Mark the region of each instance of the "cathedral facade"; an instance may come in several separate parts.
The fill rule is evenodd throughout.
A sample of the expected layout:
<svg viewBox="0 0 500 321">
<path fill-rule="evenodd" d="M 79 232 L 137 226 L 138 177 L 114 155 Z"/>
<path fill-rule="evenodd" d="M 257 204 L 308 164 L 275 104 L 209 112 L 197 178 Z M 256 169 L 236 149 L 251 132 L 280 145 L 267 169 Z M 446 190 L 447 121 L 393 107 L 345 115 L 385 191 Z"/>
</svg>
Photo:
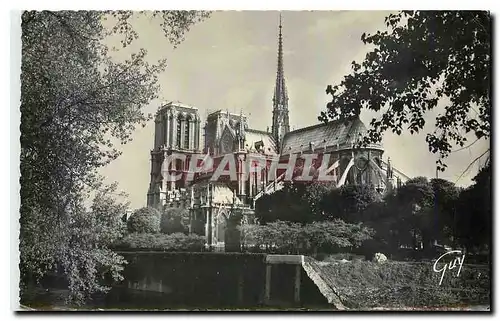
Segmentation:
<svg viewBox="0 0 500 321">
<path fill-rule="evenodd" d="M 389 160 L 383 161 L 383 147 L 377 143 L 359 149 L 357 143 L 368 130 L 359 118 L 342 121 L 333 121 L 291 131 L 289 121 L 289 101 L 284 72 L 282 28 L 280 20 L 278 40 L 278 56 L 276 80 L 272 104 L 272 115 L 271 130 L 264 131 L 251 128 L 247 117 L 242 113 L 236 114 L 221 110 L 208 114 L 202 130 L 200 116 L 196 107 L 171 102 L 160 107 L 155 118 L 155 132 L 154 147 L 151 151 L 151 175 L 146 205 L 160 209 L 176 206 L 190 209 L 190 232 L 205 235 L 209 246 L 224 244 L 227 236 L 226 230 L 228 222 L 237 211 L 241 217 L 243 225 L 254 223 L 253 210 L 255 203 L 262 195 L 272 193 L 281 188 L 286 180 L 286 174 L 273 166 L 273 162 L 287 163 L 293 159 L 308 159 L 307 155 L 317 155 L 322 160 L 322 165 L 332 177 L 337 187 L 347 184 L 373 184 L 381 194 L 409 178 L 392 167 Z M 214 170 L 229 154 L 236 169 L 235 178 L 213 180 Z M 212 169 L 198 170 L 198 165 L 208 158 L 213 162 Z M 249 173 L 249 160 L 257 160 L 264 165 Z M 174 154 L 183 156 L 170 159 Z M 199 140 L 203 134 L 204 141 Z"/>
</svg>

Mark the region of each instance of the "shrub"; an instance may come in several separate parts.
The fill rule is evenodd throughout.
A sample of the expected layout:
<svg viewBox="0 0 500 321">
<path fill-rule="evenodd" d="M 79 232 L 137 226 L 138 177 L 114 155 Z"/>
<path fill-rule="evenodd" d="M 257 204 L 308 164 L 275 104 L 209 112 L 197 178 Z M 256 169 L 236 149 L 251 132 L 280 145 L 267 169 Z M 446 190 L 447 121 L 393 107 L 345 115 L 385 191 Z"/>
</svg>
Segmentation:
<svg viewBox="0 0 500 321">
<path fill-rule="evenodd" d="M 145 207 L 135 211 L 130 217 L 127 223 L 128 231 L 132 233 L 155 233 L 159 232 L 160 228 L 160 212 L 153 208 Z"/>
<path fill-rule="evenodd" d="M 204 247 L 206 237 L 193 234 L 187 235 L 180 233 L 169 234 L 169 235 L 158 233 L 155 234 L 151 233 L 133 233 L 126 236 L 117 244 L 116 248 L 122 250 L 152 250 L 175 251 L 201 251 Z"/>
<path fill-rule="evenodd" d="M 302 226 L 296 223 L 290 223 L 278 221 L 264 225 L 246 225 L 241 227 L 243 244 L 253 246 L 254 250 L 260 249 L 268 252 L 283 253 L 301 253 L 306 254 L 324 251 L 332 252 L 336 250 L 344 248 L 359 247 L 363 241 L 371 239 L 374 231 L 360 224 L 352 224 L 346 223 L 340 220 L 316 222 Z"/>
</svg>

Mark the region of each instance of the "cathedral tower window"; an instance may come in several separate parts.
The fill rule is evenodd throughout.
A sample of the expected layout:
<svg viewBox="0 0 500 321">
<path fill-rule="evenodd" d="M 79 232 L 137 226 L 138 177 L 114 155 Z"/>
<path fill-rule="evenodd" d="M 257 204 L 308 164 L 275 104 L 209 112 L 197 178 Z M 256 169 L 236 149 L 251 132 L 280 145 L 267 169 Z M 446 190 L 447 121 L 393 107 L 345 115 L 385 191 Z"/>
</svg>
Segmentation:
<svg viewBox="0 0 500 321">
<path fill-rule="evenodd" d="M 188 120 L 186 120 L 184 126 L 185 124 L 184 137 L 184 146 L 182 146 L 186 149 L 189 149 L 190 131 L 190 121 Z"/>
<path fill-rule="evenodd" d="M 179 118 L 178 120 L 177 126 L 176 141 L 176 145 L 177 147 L 181 147 L 181 122 Z"/>
</svg>

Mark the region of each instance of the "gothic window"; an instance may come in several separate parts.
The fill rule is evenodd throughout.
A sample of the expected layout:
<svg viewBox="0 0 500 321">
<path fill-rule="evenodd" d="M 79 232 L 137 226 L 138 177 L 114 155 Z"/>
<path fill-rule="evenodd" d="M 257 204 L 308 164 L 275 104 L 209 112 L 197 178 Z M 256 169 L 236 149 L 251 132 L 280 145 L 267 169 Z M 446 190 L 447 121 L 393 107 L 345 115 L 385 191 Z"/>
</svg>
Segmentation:
<svg viewBox="0 0 500 321">
<path fill-rule="evenodd" d="M 179 118 L 178 120 L 177 127 L 176 142 L 176 146 L 179 147 L 181 146 L 181 122 Z"/>
<path fill-rule="evenodd" d="M 185 123 L 184 140 L 184 147 L 185 149 L 189 149 L 189 134 L 190 136 L 189 127 L 189 121 L 186 121 Z"/>
<path fill-rule="evenodd" d="M 216 224 L 215 235 L 216 233 L 215 237 L 217 242 L 224 242 L 225 240 L 225 231 L 227 226 L 227 222 L 224 214 L 222 213 L 220 213 L 217 218 Z"/>
<path fill-rule="evenodd" d="M 221 141 L 221 150 L 223 154 L 231 153 L 233 149 L 232 147 L 233 141 L 231 134 L 225 133 L 222 138 Z"/>
</svg>

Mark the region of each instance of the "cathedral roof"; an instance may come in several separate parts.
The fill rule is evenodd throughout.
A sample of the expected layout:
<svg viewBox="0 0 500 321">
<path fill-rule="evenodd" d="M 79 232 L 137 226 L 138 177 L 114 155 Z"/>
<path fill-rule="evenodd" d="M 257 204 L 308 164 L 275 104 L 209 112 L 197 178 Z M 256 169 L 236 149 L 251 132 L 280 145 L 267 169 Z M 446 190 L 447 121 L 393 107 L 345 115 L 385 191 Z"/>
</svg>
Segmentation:
<svg viewBox="0 0 500 321">
<path fill-rule="evenodd" d="M 248 149 L 253 150 L 255 149 L 255 143 L 262 142 L 266 154 L 276 155 L 277 151 L 276 144 L 273 138 L 271 133 L 264 131 L 257 130 L 253 129 L 246 129 L 245 144 L 248 144 Z"/>
<path fill-rule="evenodd" d="M 357 142 L 367 131 L 366 127 L 362 121 L 358 118 L 353 118 L 351 119 L 342 121 L 338 120 L 303 128 L 287 133 L 284 138 L 282 151 L 282 155 L 298 153 L 309 149 L 311 142 L 314 146 L 314 148 L 321 148 L 335 146 L 349 146 Z"/>
</svg>

